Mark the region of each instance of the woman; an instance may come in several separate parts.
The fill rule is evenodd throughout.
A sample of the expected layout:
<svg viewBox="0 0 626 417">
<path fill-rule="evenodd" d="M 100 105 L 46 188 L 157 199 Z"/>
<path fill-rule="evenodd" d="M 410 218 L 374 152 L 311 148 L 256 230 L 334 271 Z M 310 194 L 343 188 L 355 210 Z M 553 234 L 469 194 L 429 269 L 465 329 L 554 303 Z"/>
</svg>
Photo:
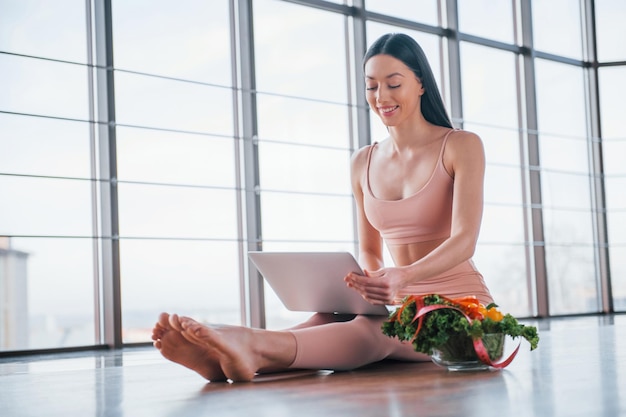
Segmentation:
<svg viewBox="0 0 626 417">
<path fill-rule="evenodd" d="M 373 304 L 393 304 L 406 295 L 436 293 L 451 297 L 476 295 L 485 305 L 493 301 L 482 277 L 471 261 L 479 232 L 483 201 L 484 154 L 481 140 L 474 134 L 452 128 L 425 55 L 417 43 L 405 34 L 388 34 L 375 41 L 363 59 L 368 105 L 388 128 L 389 137 L 355 152 L 351 162 L 352 187 L 357 208 L 359 243 L 359 261 L 366 275 L 350 274 L 345 277 L 346 284 Z M 316 314 L 305 323 L 284 331 L 272 331 L 232 326 L 204 326 L 189 318 L 162 313 L 153 331 L 154 344 L 166 358 L 190 368 L 209 380 L 248 381 L 257 373 L 296 369 L 352 369 L 387 358 L 412 361 L 429 360 L 426 355 L 415 352 L 411 345 L 383 335 L 380 327 L 385 317 L 359 316 L 350 317 L 328 314 Z M 386 268 L 383 263 L 383 240 L 387 245 L 396 266 Z"/>
</svg>

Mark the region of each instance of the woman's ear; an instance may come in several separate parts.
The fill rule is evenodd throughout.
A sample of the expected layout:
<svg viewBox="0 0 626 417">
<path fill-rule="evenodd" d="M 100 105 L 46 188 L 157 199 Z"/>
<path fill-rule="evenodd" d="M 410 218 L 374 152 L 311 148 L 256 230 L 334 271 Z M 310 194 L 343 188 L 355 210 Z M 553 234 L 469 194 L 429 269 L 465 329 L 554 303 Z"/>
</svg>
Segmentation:
<svg viewBox="0 0 626 417">
<path fill-rule="evenodd" d="M 423 84 L 420 79 L 416 77 L 417 80 L 419 85 L 419 90 L 418 95 L 421 96 L 425 93 L 425 90 Z"/>
</svg>

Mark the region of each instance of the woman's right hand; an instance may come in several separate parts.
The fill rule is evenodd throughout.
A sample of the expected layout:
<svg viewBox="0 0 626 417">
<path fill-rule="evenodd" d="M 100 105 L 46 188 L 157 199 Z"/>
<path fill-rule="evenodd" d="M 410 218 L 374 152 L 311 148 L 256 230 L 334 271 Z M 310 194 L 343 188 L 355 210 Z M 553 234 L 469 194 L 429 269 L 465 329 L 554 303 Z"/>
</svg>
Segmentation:
<svg viewBox="0 0 626 417">
<path fill-rule="evenodd" d="M 397 267 L 391 267 L 389 268 L 382 268 L 375 271 L 369 271 L 365 270 L 363 275 L 355 273 L 349 273 L 344 279 L 348 287 L 355 290 L 367 301 L 373 304 L 390 305 L 394 302 L 400 289 L 404 287 L 409 280 L 408 274 L 405 268 Z"/>
</svg>

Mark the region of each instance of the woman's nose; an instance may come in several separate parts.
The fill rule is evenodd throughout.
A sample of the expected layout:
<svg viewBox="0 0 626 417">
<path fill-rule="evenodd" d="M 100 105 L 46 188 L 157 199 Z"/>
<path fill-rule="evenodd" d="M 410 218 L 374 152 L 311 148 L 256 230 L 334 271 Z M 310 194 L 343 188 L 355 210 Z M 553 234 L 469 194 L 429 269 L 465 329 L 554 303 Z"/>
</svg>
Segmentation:
<svg viewBox="0 0 626 417">
<path fill-rule="evenodd" d="M 376 91 L 376 99 L 377 103 L 381 103 L 385 100 L 387 95 L 384 88 L 380 88 L 380 86 Z"/>
</svg>

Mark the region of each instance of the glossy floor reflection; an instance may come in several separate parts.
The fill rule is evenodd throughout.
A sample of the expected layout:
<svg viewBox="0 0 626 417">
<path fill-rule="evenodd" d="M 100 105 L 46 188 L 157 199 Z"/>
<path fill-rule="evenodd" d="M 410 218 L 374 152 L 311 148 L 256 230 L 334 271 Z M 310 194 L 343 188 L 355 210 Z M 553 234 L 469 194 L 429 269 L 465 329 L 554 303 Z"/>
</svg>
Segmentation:
<svg viewBox="0 0 626 417">
<path fill-rule="evenodd" d="M 0 360 L 0 416 L 151 416 L 360 416 L 545 416 L 626 416 L 626 315 L 588 317 L 542 320 L 532 323 L 538 326 L 541 338 L 539 349 L 530 353 L 526 342 L 515 360 L 506 370 L 468 373 L 447 372 L 431 363 L 413 364 L 385 362 L 352 372 L 307 372 L 259 377 L 254 382 L 241 384 L 207 383 L 194 373 L 162 359 L 155 349 L 137 348 L 113 351 L 6 358 Z"/>
</svg>

